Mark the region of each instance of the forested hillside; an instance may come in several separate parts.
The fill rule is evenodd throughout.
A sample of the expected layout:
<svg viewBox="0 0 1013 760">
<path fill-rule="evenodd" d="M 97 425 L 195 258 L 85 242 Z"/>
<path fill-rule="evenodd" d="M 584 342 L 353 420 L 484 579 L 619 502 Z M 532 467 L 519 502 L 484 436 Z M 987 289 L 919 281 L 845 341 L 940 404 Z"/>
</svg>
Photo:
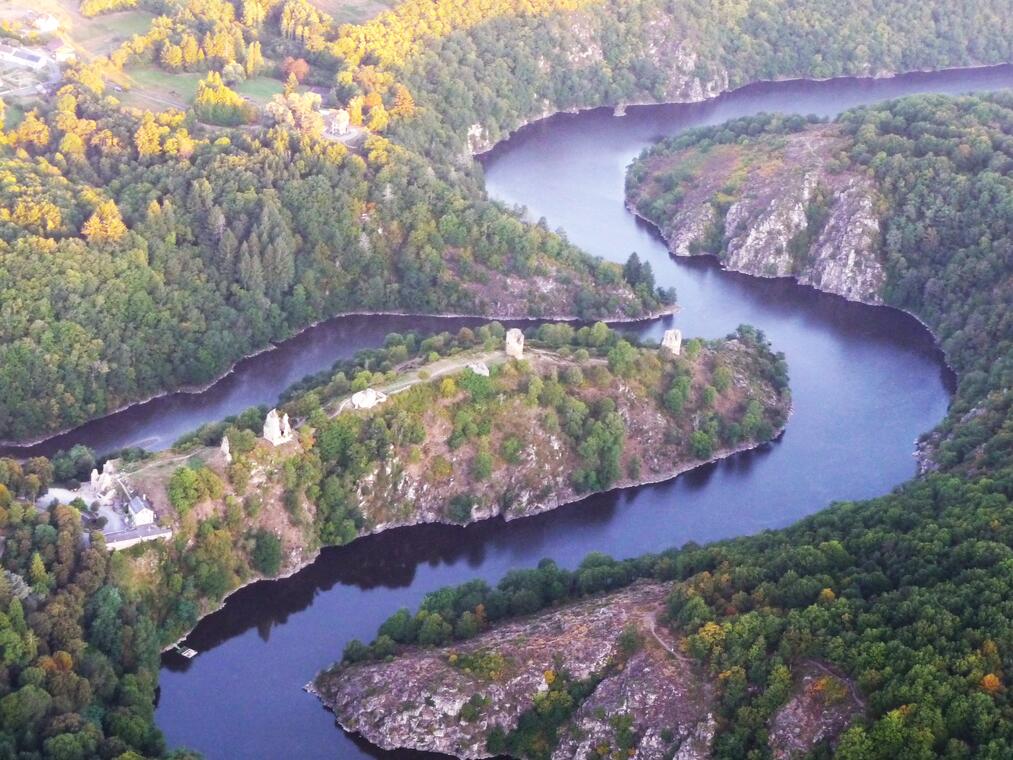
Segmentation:
<svg viewBox="0 0 1013 760">
<path fill-rule="evenodd" d="M 526 225 L 494 204 L 467 196 L 434 177 L 420 158 L 387 143 L 362 157 L 325 142 L 302 140 L 281 130 L 216 139 L 192 137 L 181 115 L 136 120 L 109 110 L 96 99 L 63 94 L 53 114 L 54 129 L 32 116 L 11 134 L 0 218 L 0 289 L 4 319 L 0 328 L 0 436 L 24 438 L 74 424 L 168 388 L 210 382 L 233 361 L 324 317 L 355 310 L 624 318 L 644 315 L 663 306 L 657 293 L 632 290 L 617 266 L 593 261 L 542 227 Z"/>
<path fill-rule="evenodd" d="M 152 721 L 161 641 L 145 603 L 116 585 L 113 568 L 123 557 L 110 555 L 97 532 L 90 544 L 83 541 L 80 512 L 71 505 L 40 512 L 11 501 L 11 493 L 20 491 L 23 476 L 38 478 L 38 462 L 31 473 L 23 473 L 7 460 L 0 460 L 0 514 L 4 543 L 3 567 L 0 571 L 0 693 L 0 754 L 7 757 L 32 756 L 69 759 L 167 756 L 164 740 Z M 183 751 L 171 753 L 174 758 L 194 757 Z"/>
<path fill-rule="evenodd" d="M 499 515 L 512 519 L 533 515 L 614 487 L 666 477 L 703 461 L 768 441 L 784 427 L 790 406 L 786 365 L 761 335 L 748 326 L 720 341 L 688 340 L 681 358 L 633 345 L 601 323 L 576 330 L 566 324 L 547 324 L 531 331 L 524 361 L 511 361 L 503 354 L 503 326 L 496 324 L 429 336 L 391 334 L 382 349 L 371 350 L 293 388 L 282 408 L 296 423 L 295 441 L 276 448 L 260 440 L 264 412 L 254 409 L 236 418 L 205 426 L 177 442 L 173 451 L 126 469 L 128 480 L 152 497 L 177 534 L 171 545 L 148 544 L 136 561 L 122 564 L 122 583 L 147 599 L 165 642 L 184 634 L 228 593 L 254 576 L 291 572 L 312 560 L 321 546 L 338 545 L 393 527 L 435 522 L 465 524 Z M 349 395 L 366 387 L 391 394 L 371 411 L 355 411 Z M 262 566 L 256 559 L 259 546 L 273 546 L 274 567 Z M 218 446 L 224 436 L 230 440 L 231 462 L 223 461 Z M 468 365 L 488 361 L 489 376 L 475 373 Z M 160 568 L 154 577 L 146 571 L 151 562 Z"/>
<path fill-rule="evenodd" d="M 868 172 L 883 196 L 881 254 L 888 273 L 885 300 L 918 313 L 938 334 L 960 381 L 957 397 L 933 450 L 938 469 L 884 497 L 858 503 L 838 503 L 790 528 L 701 547 L 692 544 L 657 557 L 613 563 L 596 555 L 570 575 L 548 565 L 526 574 L 511 574 L 495 591 L 479 583 L 429 594 L 414 622 L 404 612 L 392 616 L 370 648 L 355 644 L 345 655 L 350 663 L 392 649 L 388 639 L 429 644 L 419 626 L 439 610 L 456 626 L 476 598 L 500 619 L 511 616 L 510 599 L 522 589 L 534 596 L 527 604 L 533 610 L 646 577 L 675 581 L 668 602 L 669 626 L 684 639 L 686 652 L 707 666 L 721 693 L 721 718 L 714 748 L 720 758 L 768 757 L 771 718 L 791 693 L 799 673 L 815 658 L 840 667 L 854 682 L 865 702 L 865 715 L 842 735 L 832 755 L 849 760 L 948 757 L 1004 758 L 1013 753 L 1013 709 L 1008 682 L 1013 672 L 1013 530 L 1013 418 L 1010 413 L 1010 372 L 1013 365 L 1013 235 L 1013 98 L 1004 93 L 970 97 L 918 96 L 845 112 L 833 125 L 814 125 L 802 118 L 757 117 L 699 130 L 663 142 L 634 165 L 630 182 L 640 184 L 652 156 L 678 156 L 656 180 L 672 195 L 645 202 L 645 208 L 665 209 L 694 184 L 692 155 L 763 142 L 772 150 L 800 130 L 832 130 L 845 140 L 835 158 L 841 170 Z M 535 726 L 553 741 L 549 717 Z M 490 734 L 490 747 L 502 747 L 502 736 Z M 523 755 L 542 756 L 544 743 Z"/>
<path fill-rule="evenodd" d="M 4 134 L 0 274 L 4 312 L 0 438 L 29 438 L 82 422 L 166 389 L 209 382 L 236 359 L 321 318 L 354 309 L 618 318 L 641 316 L 664 307 L 657 293 L 633 293 L 613 266 L 591 261 L 554 235 L 485 200 L 471 152 L 487 146 L 527 120 L 561 109 L 637 100 L 697 100 L 758 78 L 855 74 L 1010 60 L 1010 20 L 1002 2 L 935 3 L 746 3 L 565 0 L 432 3 L 412 0 L 362 26 L 340 25 L 303 0 L 279 3 L 165 0 L 148 32 L 130 38 L 106 59 L 74 66 L 61 93 Z M 167 83 L 183 71 L 204 75 L 191 111 L 151 114 L 124 105 L 108 83 L 138 65 L 160 66 Z M 345 108 L 361 140 L 352 147 L 321 137 L 320 92 L 326 105 Z M 260 111 L 232 88 L 255 76 L 289 77 L 286 90 Z M 259 122 L 227 133 L 203 123 L 243 124 Z M 89 14 L 118 8 L 89 5 Z"/>
<path fill-rule="evenodd" d="M 4 128 L 0 160 L 0 438 L 38 436 L 168 388 L 208 382 L 238 358 L 319 319 L 348 310 L 464 311 L 634 318 L 665 307 L 672 296 L 580 253 L 561 237 L 486 199 L 472 155 L 530 119 L 561 109 L 640 100 L 697 100 L 758 78 L 858 74 L 1009 61 L 1013 34 L 1007 0 L 836 2 L 774 0 L 409 2 L 367 26 L 339 25 L 305 1 L 154 0 L 155 23 L 102 61 L 72 66 L 64 88 Z M 819 656 L 848 670 L 868 698 L 868 722 L 844 736 L 842 757 L 1009 756 L 1013 750 L 1009 679 L 1011 671 L 1009 498 L 1013 483 L 1009 408 L 1010 106 L 997 97 L 965 100 L 919 99 L 853 112 L 839 122 L 855 144 L 840 160 L 873 173 L 889 202 L 884 245 L 891 301 L 920 313 L 936 329 L 961 377 L 960 394 L 935 458 L 944 470 L 880 500 L 835 507 L 788 530 L 618 566 L 598 557 L 539 597 L 540 574 L 520 579 L 520 611 L 650 574 L 678 582 L 669 606 L 674 627 L 723 685 L 722 757 L 763 756 L 767 718 L 784 696 L 787 670 L 802 657 Z M 152 718 L 157 646 L 254 573 L 272 575 L 281 565 L 281 541 L 270 530 L 248 531 L 250 519 L 266 519 L 259 499 L 224 501 L 224 481 L 197 462 L 177 476 L 171 493 L 189 524 L 156 561 L 82 547 L 77 512 L 62 508 L 38 512 L 28 503 L 54 476 L 46 460 L 0 467 L 0 513 L 6 574 L 0 581 L 0 754 L 73 758 L 165 755 Z M 311 454 L 273 472 L 281 524 L 294 525 L 309 552 L 317 540 L 346 541 L 359 528 L 340 471 L 415 433 L 386 422 L 349 431 L 327 421 L 320 441 L 304 441 Z M 137 64 L 201 77 L 193 108 L 146 114 L 110 83 Z M 592 443 L 580 453 L 599 466 L 611 452 L 606 409 L 595 406 L 572 429 Z M 309 415 L 358 380 L 333 374 L 290 398 L 293 414 Z M 256 109 L 232 88 L 259 73 L 289 80 L 271 108 Z M 198 434 L 200 444 L 235 432 L 237 467 L 261 420 L 255 412 Z M 359 142 L 327 139 L 313 94 L 347 111 Z M 544 401 L 547 413 L 578 411 L 556 377 Z M 735 434 L 731 419 L 701 432 L 720 438 Z M 89 0 L 82 9 L 91 16 L 123 4 Z M 480 428 L 466 415 L 459 421 L 466 437 Z"/>
</svg>

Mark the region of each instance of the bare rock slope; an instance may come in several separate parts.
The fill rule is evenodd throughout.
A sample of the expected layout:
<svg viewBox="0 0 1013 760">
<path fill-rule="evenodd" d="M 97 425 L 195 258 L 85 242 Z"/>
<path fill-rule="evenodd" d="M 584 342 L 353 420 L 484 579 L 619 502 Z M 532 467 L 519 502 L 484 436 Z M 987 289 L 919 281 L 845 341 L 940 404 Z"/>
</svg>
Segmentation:
<svg viewBox="0 0 1013 760">
<path fill-rule="evenodd" d="M 708 678 L 656 630 L 655 622 L 668 589 L 664 583 L 638 583 L 618 592 L 508 623 L 457 646 L 407 652 L 390 661 L 353 666 L 322 674 L 311 687 L 346 730 L 357 732 L 376 745 L 389 749 L 401 747 L 445 753 L 465 758 L 491 757 L 485 741 L 494 725 L 510 731 L 557 674 L 565 672 L 576 681 L 603 674 L 620 653 L 622 632 L 631 626 L 639 630 L 644 644 L 619 667 L 610 670 L 563 728 L 553 758 L 587 757 L 591 747 L 615 746 L 623 719 L 638 739 L 630 758 L 707 758 L 715 729 L 714 694 Z M 478 659 L 495 664 L 490 673 L 461 667 Z M 466 710 L 468 704 L 479 706 L 473 713 Z"/>
<path fill-rule="evenodd" d="M 792 134 L 769 136 L 753 141 L 671 151 L 654 150 L 634 165 L 627 186 L 628 203 L 637 213 L 658 226 L 674 255 L 714 254 L 727 269 L 764 277 L 793 277 L 804 284 L 857 301 L 879 304 L 886 273 L 879 258 L 880 228 L 876 211 L 878 196 L 872 180 L 863 173 L 839 170 L 835 155 L 845 146 L 836 126 L 820 124 Z"/>
<path fill-rule="evenodd" d="M 640 580 L 624 589 L 500 624 L 468 641 L 439 648 L 408 648 L 383 661 L 334 666 L 306 687 L 335 713 L 338 724 L 382 748 L 438 752 L 462 758 L 487 758 L 502 752 L 528 756 L 532 750 L 551 759 L 626 757 L 638 760 L 692 760 L 713 757 L 714 739 L 721 726 L 718 677 L 683 652 L 683 642 L 660 620 L 671 584 Z M 807 660 L 795 666 L 791 694 L 769 719 L 770 753 L 780 760 L 800 759 L 819 745 L 834 745 L 841 733 L 866 707 L 850 679 L 822 662 Z M 490 736 L 530 735 L 532 725 L 559 708 L 554 696 L 566 699 L 578 694 L 552 732 L 533 742 L 512 746 L 507 738 L 491 748 Z"/>
</svg>

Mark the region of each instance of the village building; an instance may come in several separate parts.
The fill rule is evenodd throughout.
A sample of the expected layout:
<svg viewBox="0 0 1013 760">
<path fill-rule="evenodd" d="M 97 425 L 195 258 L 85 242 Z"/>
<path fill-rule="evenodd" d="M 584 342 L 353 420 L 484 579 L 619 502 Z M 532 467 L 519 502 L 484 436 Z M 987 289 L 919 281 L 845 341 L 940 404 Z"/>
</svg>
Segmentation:
<svg viewBox="0 0 1013 760">
<path fill-rule="evenodd" d="M 47 60 L 46 56 L 39 52 L 23 47 L 19 47 L 4 43 L 0 43 L 0 61 L 5 62 L 23 68 L 34 70 L 39 70 L 45 67 Z"/>
<path fill-rule="evenodd" d="M 60 44 L 50 52 L 57 63 L 70 63 L 75 61 L 77 57 L 76 51 L 72 46 L 65 44 Z"/>
<path fill-rule="evenodd" d="M 120 531 L 105 533 L 106 547 L 111 550 L 123 550 L 140 543 L 155 540 L 168 540 L 172 535 L 172 530 L 153 524 L 149 524 L 141 527 Z"/>
<path fill-rule="evenodd" d="M 344 109 L 322 109 L 320 112 L 323 119 L 323 135 L 328 138 L 333 139 L 341 139 L 349 134 L 350 117 L 348 111 Z"/>
<path fill-rule="evenodd" d="M 127 503 L 127 510 L 131 522 L 135 527 L 139 527 L 153 524 L 155 521 L 155 514 L 153 510 L 141 496 L 135 495 L 131 495 Z"/>
<path fill-rule="evenodd" d="M 50 34 L 57 31 L 60 25 L 59 19 L 52 15 L 34 12 L 30 12 L 28 19 L 35 30 L 43 34 Z"/>
</svg>

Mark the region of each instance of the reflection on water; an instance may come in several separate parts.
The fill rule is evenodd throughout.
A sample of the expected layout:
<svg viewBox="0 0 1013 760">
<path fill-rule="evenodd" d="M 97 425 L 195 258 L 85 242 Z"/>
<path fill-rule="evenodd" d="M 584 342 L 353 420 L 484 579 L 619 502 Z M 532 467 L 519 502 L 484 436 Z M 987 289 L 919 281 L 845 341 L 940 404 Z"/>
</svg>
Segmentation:
<svg viewBox="0 0 1013 760">
<path fill-rule="evenodd" d="M 526 129 L 485 158 L 485 170 L 491 194 L 565 229 L 571 240 L 597 254 L 623 261 L 633 249 L 652 263 L 659 285 L 675 285 L 683 309 L 676 317 L 628 327 L 638 335 L 659 339 L 667 324 L 677 324 L 686 335 L 722 336 L 744 321 L 761 327 L 788 359 L 795 411 L 785 434 L 772 444 L 699 469 L 665 483 L 596 496 L 544 515 L 508 523 L 498 519 L 470 527 L 429 526 L 393 531 L 325 552 L 317 562 L 289 579 L 249 586 L 200 624 L 188 641 L 201 654 L 190 662 L 170 653 L 164 659 L 157 719 L 171 746 L 191 746 L 211 758 L 415 758 L 415 753 L 387 754 L 342 733 L 316 701 L 300 688 L 338 655 L 351 638 L 369 639 L 383 619 L 400 606 L 415 607 L 429 589 L 478 577 L 494 582 L 512 568 L 532 566 L 547 555 L 569 568 L 594 549 L 623 557 L 784 526 L 838 499 L 859 499 L 882 493 L 913 475 L 912 447 L 917 435 L 937 423 L 945 413 L 952 382 L 928 333 L 912 318 L 889 309 L 861 306 L 782 280 L 760 280 L 721 271 L 711 259 L 673 261 L 653 231 L 624 211 L 622 195 L 624 166 L 651 140 L 694 126 L 762 110 L 831 113 L 858 103 L 925 90 L 954 92 L 1013 85 L 1013 67 L 876 80 L 755 86 L 706 104 L 636 108 L 620 120 L 603 111 L 556 117 Z M 273 400 L 282 387 L 256 386 L 276 362 L 289 362 L 278 376 L 325 367 L 356 345 L 374 344 L 385 332 L 421 322 L 375 318 L 356 321 L 341 320 L 307 332 L 291 355 L 277 352 L 252 360 L 249 373 L 235 375 L 241 406 Z M 128 438 L 161 431 L 157 420 L 129 427 Z M 222 407 L 212 405 L 180 414 L 191 421 Z M 178 420 L 170 406 L 162 411 L 171 430 Z"/>
</svg>

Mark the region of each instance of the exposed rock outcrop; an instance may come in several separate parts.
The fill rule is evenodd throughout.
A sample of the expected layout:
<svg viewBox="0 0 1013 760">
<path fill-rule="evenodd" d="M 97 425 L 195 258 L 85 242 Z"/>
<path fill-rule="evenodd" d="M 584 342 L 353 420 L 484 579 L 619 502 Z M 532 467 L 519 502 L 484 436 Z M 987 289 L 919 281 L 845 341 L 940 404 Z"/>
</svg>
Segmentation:
<svg viewBox="0 0 1013 760">
<path fill-rule="evenodd" d="M 396 450 L 357 481 L 354 503 L 366 522 L 363 531 L 370 533 L 417 524 L 452 521 L 466 523 L 500 516 L 512 520 L 539 514 L 580 499 L 584 493 L 574 482 L 574 474 L 583 464 L 576 440 L 561 431 L 544 425 L 544 411 L 512 392 L 503 395 L 488 446 L 496 452 L 511 435 L 522 443 L 515 462 L 510 467 L 497 467 L 493 477 L 475 481 L 468 476 L 475 454 L 475 445 L 449 446 L 453 420 L 440 404 L 434 404 L 422 420 L 428 437 L 413 457 L 409 448 Z M 674 416 L 666 411 L 658 396 L 629 381 L 618 381 L 608 391 L 625 430 L 620 475 L 610 486 L 617 488 L 669 479 L 702 463 L 689 444 L 695 411 Z M 730 386 L 717 404 L 716 411 L 740 416 L 749 398 L 760 402 L 776 436 L 790 412 L 790 400 L 760 376 L 755 349 L 735 339 L 714 347 L 705 347 L 690 363 L 695 393 L 699 393 L 718 363 L 728 368 L 732 377 Z M 523 355 L 530 368 L 546 377 L 563 374 L 579 365 L 588 374 L 605 360 L 595 359 L 582 364 L 541 350 L 527 350 Z M 450 518 L 447 505 L 465 490 L 471 504 L 467 514 Z M 724 457 L 738 450 L 752 448 L 758 442 L 744 441 L 732 448 L 715 448 L 707 459 Z M 584 403 L 592 404 L 595 396 L 589 389 Z M 637 462 L 632 477 L 630 462 Z"/>
<path fill-rule="evenodd" d="M 683 653 L 682 641 L 660 619 L 670 584 L 641 580 L 621 590 L 500 624 L 466 642 L 439 648 L 408 648 L 384 661 L 335 666 L 306 687 L 334 712 L 338 724 L 386 750 L 403 748 L 444 753 L 463 758 L 485 758 L 496 754 L 486 744 L 492 732 L 509 735 L 537 705 L 558 677 L 591 684 L 558 727 L 552 760 L 598 757 L 621 757 L 639 760 L 694 760 L 712 757 L 714 738 L 718 730 L 718 682 L 700 663 Z M 777 760 L 800 758 L 821 745 L 832 744 L 866 707 L 852 681 L 823 662 L 808 660 L 795 665 L 790 695 L 769 719 L 769 745 Z"/>
<path fill-rule="evenodd" d="M 791 760 L 805 756 L 814 746 L 828 741 L 833 744 L 842 731 L 864 710 L 864 704 L 854 685 L 842 675 L 819 662 L 805 662 L 797 668 L 795 689 L 787 702 L 779 708 L 770 721 L 769 742 L 774 760 Z"/>
<path fill-rule="evenodd" d="M 615 721 L 628 716 L 639 739 L 633 758 L 681 757 L 707 757 L 714 730 L 714 694 L 706 675 L 655 634 L 655 621 L 669 588 L 664 584 L 643 582 L 614 593 L 507 623 L 458 646 L 427 650 L 414 649 L 388 662 L 352 666 L 321 675 L 311 687 L 335 714 L 339 724 L 385 749 L 402 747 L 441 752 L 465 758 L 490 757 L 485 740 L 494 725 L 510 731 L 523 713 L 532 707 L 535 695 L 546 689 L 546 673 L 566 672 L 577 681 L 601 673 L 621 651 L 620 637 L 626 627 L 638 628 L 645 644 L 623 666 L 601 681 L 564 728 L 554 758 L 585 757 L 588 745 L 614 744 Z M 471 654 L 504 664 L 490 676 L 461 666 Z M 467 703 L 483 705 L 473 715 L 461 714 Z"/>
<path fill-rule="evenodd" d="M 838 171 L 833 156 L 844 144 L 835 125 L 816 125 L 796 133 L 763 138 L 752 143 L 717 145 L 704 152 L 691 148 L 673 153 L 662 151 L 648 156 L 640 170 L 647 173 L 627 188 L 631 207 L 659 227 L 674 255 L 715 254 L 728 269 L 762 277 L 792 277 L 815 288 L 866 303 L 880 303 L 886 273 L 879 257 L 880 229 L 876 208 L 878 196 L 871 178 L 862 173 Z M 666 196 L 674 172 L 682 172 L 680 193 Z"/>
</svg>

